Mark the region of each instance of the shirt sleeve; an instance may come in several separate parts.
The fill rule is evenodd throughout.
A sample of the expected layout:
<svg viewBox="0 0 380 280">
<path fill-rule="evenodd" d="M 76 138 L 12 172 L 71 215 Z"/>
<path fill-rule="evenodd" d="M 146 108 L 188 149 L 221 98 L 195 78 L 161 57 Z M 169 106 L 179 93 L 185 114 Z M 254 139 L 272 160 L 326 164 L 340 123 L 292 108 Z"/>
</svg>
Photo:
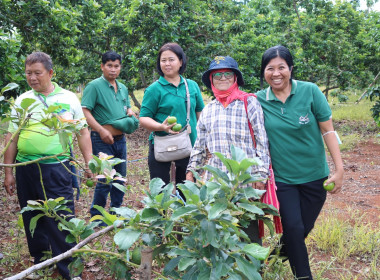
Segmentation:
<svg viewBox="0 0 380 280">
<path fill-rule="evenodd" d="M 263 161 L 263 165 L 255 166 L 252 167 L 256 172 L 260 174 L 261 177 L 265 178 L 269 178 L 269 167 L 270 163 L 269 148 L 269 144 L 267 135 L 264 124 L 264 117 L 262 108 L 260 104 L 257 99 L 258 98 L 252 97 L 248 97 L 248 104 L 247 108 L 249 116 L 250 121 L 253 129 L 256 143 L 256 153 L 259 158 Z"/>
<path fill-rule="evenodd" d="M 150 90 L 153 88 L 149 87 L 145 90 L 144 94 L 142 104 L 141 103 L 140 117 L 148 117 L 152 118 L 156 115 L 157 111 L 159 105 L 158 94 L 154 94 L 154 91 Z"/>
<path fill-rule="evenodd" d="M 187 168 L 187 171 L 199 171 L 200 169 L 205 163 L 207 155 L 206 152 L 206 130 L 202 116 L 203 115 L 202 113 L 197 123 L 197 128 L 196 126 L 197 133 L 197 137 L 192 150 Z"/>
<path fill-rule="evenodd" d="M 312 111 L 314 115 L 318 122 L 322 122 L 326 121 L 330 119 L 332 115 L 332 112 L 330 107 L 325 96 L 322 92 L 318 87 L 317 85 L 313 84 L 312 85 L 313 100 L 312 105 Z"/>
<path fill-rule="evenodd" d="M 79 101 L 79 100 L 75 94 L 74 93 L 70 93 L 73 95 L 72 98 L 72 104 L 71 104 L 73 112 L 73 119 L 81 121 L 80 122 L 80 127 L 82 128 L 86 126 L 87 126 L 86 118 L 85 118 L 81 104 Z"/>
<path fill-rule="evenodd" d="M 89 83 L 85 88 L 83 92 L 82 100 L 81 101 L 81 106 L 90 110 L 91 112 L 94 108 L 96 103 L 97 98 L 97 94 L 98 92 L 96 86 L 95 86 L 91 83 Z"/>
</svg>

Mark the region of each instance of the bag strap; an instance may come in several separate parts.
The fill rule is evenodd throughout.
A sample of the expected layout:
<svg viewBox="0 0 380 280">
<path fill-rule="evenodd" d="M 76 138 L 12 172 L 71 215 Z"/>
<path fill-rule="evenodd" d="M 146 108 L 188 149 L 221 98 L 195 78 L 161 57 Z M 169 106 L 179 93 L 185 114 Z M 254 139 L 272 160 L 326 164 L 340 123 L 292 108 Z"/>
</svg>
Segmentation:
<svg viewBox="0 0 380 280">
<path fill-rule="evenodd" d="M 256 97 L 256 95 L 254 94 L 248 94 L 250 95 L 245 95 L 244 98 L 244 104 L 247 118 L 248 122 L 249 129 L 250 131 L 251 137 L 253 141 L 255 149 L 256 149 L 256 143 L 253 129 L 251 123 L 249 119 L 248 110 L 247 105 L 248 107 L 248 100 L 247 102 L 248 97 L 252 96 Z"/>
<path fill-rule="evenodd" d="M 187 111 L 186 126 L 189 125 L 190 119 L 190 105 L 191 107 L 190 100 L 190 96 L 187 80 L 184 78 L 183 77 L 186 89 L 187 103 Z"/>
</svg>

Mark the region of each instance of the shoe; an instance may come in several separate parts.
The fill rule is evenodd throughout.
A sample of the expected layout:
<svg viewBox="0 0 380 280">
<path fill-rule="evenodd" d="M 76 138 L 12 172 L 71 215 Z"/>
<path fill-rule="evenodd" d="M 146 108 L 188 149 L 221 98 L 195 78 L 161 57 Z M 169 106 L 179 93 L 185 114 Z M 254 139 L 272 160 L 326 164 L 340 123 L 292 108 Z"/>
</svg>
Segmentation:
<svg viewBox="0 0 380 280">
<path fill-rule="evenodd" d="M 79 277 L 75 277 L 71 279 L 73 280 L 82 280 L 82 278 L 78 276 Z"/>
</svg>

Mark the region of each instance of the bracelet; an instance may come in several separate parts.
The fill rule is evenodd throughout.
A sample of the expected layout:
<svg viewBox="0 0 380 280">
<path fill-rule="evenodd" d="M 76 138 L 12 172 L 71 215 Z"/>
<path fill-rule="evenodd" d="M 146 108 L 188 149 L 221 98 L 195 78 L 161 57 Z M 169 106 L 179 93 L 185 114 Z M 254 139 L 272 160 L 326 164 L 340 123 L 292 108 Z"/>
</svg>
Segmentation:
<svg viewBox="0 0 380 280">
<path fill-rule="evenodd" d="M 322 133 L 322 137 L 323 137 L 328 134 L 331 133 L 335 133 L 335 131 L 329 131 L 325 132 L 323 135 Z"/>
</svg>

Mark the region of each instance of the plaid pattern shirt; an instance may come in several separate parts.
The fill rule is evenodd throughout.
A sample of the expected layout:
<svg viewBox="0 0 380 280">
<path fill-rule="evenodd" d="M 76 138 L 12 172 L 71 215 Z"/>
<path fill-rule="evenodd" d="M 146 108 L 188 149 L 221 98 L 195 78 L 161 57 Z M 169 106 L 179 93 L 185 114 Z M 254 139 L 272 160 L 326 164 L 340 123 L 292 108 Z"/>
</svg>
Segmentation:
<svg viewBox="0 0 380 280">
<path fill-rule="evenodd" d="M 269 167 L 270 161 L 268 144 L 268 140 L 264 125 L 264 118 L 261 106 L 254 96 L 248 98 L 248 104 L 247 108 L 250 121 L 255 135 L 256 145 L 256 150 L 250 133 L 247 116 L 244 106 L 244 102 L 240 100 L 235 100 L 225 108 L 220 102 L 215 99 L 207 105 L 203 110 L 197 124 L 197 138 L 193 148 L 187 170 L 193 170 L 198 171 L 200 167 L 204 166 L 207 158 L 206 147 L 211 154 L 211 158 L 209 159 L 207 164 L 220 169 L 226 173 L 227 169 L 220 160 L 213 153 L 217 152 L 221 153 L 231 159 L 230 145 L 233 145 L 242 149 L 246 153 L 249 158 L 259 157 L 262 161 L 264 165 L 256 166 L 252 166 L 252 173 L 264 178 L 269 177 Z M 204 180 L 209 180 L 213 174 L 206 171 L 204 175 Z"/>
</svg>

